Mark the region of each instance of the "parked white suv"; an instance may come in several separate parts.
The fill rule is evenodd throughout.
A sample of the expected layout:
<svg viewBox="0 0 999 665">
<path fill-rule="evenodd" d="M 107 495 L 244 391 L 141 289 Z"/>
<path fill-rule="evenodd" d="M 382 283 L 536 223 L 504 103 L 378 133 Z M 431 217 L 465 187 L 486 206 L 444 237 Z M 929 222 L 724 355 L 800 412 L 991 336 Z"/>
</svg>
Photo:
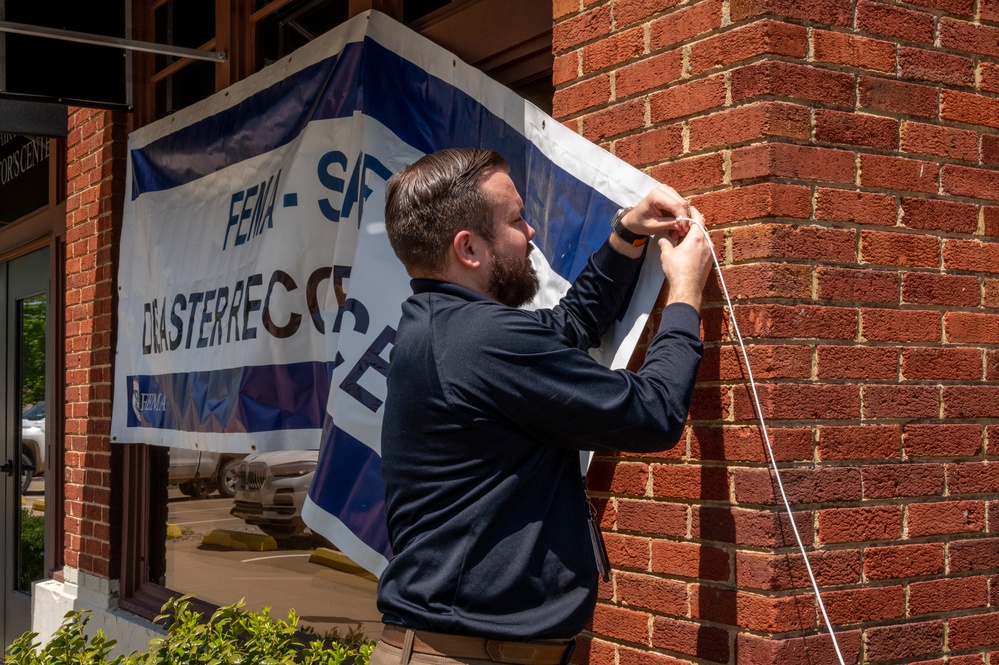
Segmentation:
<svg viewBox="0 0 999 665">
<path fill-rule="evenodd" d="M 228 454 L 179 448 L 170 448 L 169 455 L 168 484 L 178 485 L 181 492 L 187 496 L 197 499 L 206 498 L 217 490 L 221 498 L 232 498 L 235 493 L 235 470 L 239 463 L 245 456 L 241 454 Z"/>
<path fill-rule="evenodd" d="M 45 401 L 40 401 L 22 414 L 21 437 L 21 444 L 22 456 L 22 463 L 29 461 L 34 468 L 33 476 L 44 476 L 45 466 L 46 436 L 45 431 Z"/>
<path fill-rule="evenodd" d="M 302 509 L 317 466 L 319 450 L 283 451 L 256 453 L 247 456 L 236 468 L 236 491 L 234 505 L 230 513 L 278 540 L 288 539 L 303 533 L 306 527 L 302 519 Z"/>
</svg>

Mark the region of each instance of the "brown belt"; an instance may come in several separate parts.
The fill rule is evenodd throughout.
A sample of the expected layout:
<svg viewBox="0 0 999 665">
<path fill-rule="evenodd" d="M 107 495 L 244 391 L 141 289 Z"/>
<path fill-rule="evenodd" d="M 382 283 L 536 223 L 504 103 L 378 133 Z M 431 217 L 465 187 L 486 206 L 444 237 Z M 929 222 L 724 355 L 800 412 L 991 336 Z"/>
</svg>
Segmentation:
<svg viewBox="0 0 999 665">
<path fill-rule="evenodd" d="M 568 662 L 575 645 L 575 641 L 525 642 L 496 640 L 479 637 L 453 635 L 416 630 L 410 631 L 399 626 L 385 625 L 381 639 L 389 645 L 406 650 L 407 632 L 412 634 L 411 652 L 461 659 L 490 660 L 499 663 L 506 663 L 514 665 L 560 665 Z"/>
</svg>

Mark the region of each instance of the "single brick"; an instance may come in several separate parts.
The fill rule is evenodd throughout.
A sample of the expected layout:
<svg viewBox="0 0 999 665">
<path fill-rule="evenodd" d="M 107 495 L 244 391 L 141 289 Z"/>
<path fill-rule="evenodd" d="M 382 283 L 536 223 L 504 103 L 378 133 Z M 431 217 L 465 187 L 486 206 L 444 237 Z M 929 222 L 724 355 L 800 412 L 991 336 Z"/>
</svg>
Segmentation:
<svg viewBox="0 0 999 665">
<path fill-rule="evenodd" d="M 896 70 L 896 45 L 892 42 L 868 38 L 846 33 L 825 30 L 813 29 L 812 34 L 813 57 L 815 61 L 855 67 L 891 73 Z"/>
<path fill-rule="evenodd" d="M 684 537 L 687 531 L 687 507 L 679 504 L 624 499 L 617 501 L 617 525 L 619 530 L 625 531 Z"/>
<path fill-rule="evenodd" d="M 969 312 L 946 312 L 944 316 L 944 320 L 946 340 L 953 343 L 994 343 L 999 332 L 999 315 Z"/>
<path fill-rule="evenodd" d="M 999 243 L 977 241 L 979 240 L 947 240 L 944 244 L 943 254 L 944 266 L 947 270 L 961 270 L 974 272 L 999 273 Z"/>
<path fill-rule="evenodd" d="M 968 457 L 980 454 L 983 446 L 983 432 L 981 424 L 905 424 L 903 431 L 903 444 L 907 455 L 911 457 L 942 457 L 963 456 Z"/>
<path fill-rule="evenodd" d="M 994 401 L 999 394 L 993 386 L 948 386 L 943 389 L 944 411 L 946 417 L 995 417 L 999 414 L 999 410 Z M 994 374 L 993 370 L 988 372 L 990 374 Z M 987 430 L 991 432 L 991 427 Z"/>
<path fill-rule="evenodd" d="M 862 388 L 863 404 L 863 413 L 865 418 L 933 418 L 939 416 L 939 402 L 938 391 L 935 386 L 923 386 L 867 385 Z"/>
<path fill-rule="evenodd" d="M 669 9 L 679 4 L 680 0 L 616 0 L 614 4 L 614 18 L 618 26 L 628 25 L 648 18 L 659 12 Z"/>
<path fill-rule="evenodd" d="M 849 108 L 853 105 L 854 78 L 849 74 L 803 65 L 771 60 L 736 68 L 731 71 L 731 94 L 733 103 L 764 95 L 785 96 Z"/>
<path fill-rule="evenodd" d="M 942 494 L 944 486 L 944 471 L 939 464 L 880 464 L 862 467 L 865 499 L 892 499 L 900 497 L 933 496 Z"/>
<path fill-rule="evenodd" d="M 865 622 L 881 622 L 905 616 L 905 589 L 901 586 L 881 586 L 879 587 L 857 588 L 839 591 L 825 591 L 822 596 L 830 621 L 835 625 L 845 625 Z"/>
<path fill-rule="evenodd" d="M 676 45 L 687 40 L 719 28 L 722 24 L 722 2 L 718 0 L 700 0 L 685 8 L 675 11 L 654 20 L 649 25 L 650 48 L 654 51 L 664 48 L 672 48 Z"/>
<path fill-rule="evenodd" d="M 763 663 L 778 665 L 814 665 L 818 663 L 837 663 L 836 651 L 828 634 L 822 634 L 782 639 L 772 636 L 760 637 L 740 632 L 737 637 L 737 658 L 736 665 L 756 665 Z M 837 631 L 837 643 L 844 659 L 848 663 L 858 662 L 861 644 L 861 630 Z"/>
<path fill-rule="evenodd" d="M 899 7 L 866 0 L 858 0 L 857 6 L 856 23 L 858 31 L 908 41 L 933 43 L 934 19 L 932 15 Z"/>
<path fill-rule="evenodd" d="M 662 540 L 652 540 L 651 545 L 651 571 L 660 574 L 698 579 L 725 581 L 730 578 L 730 555 L 726 550 L 700 544 Z"/>
<path fill-rule="evenodd" d="M 861 261 L 865 264 L 919 267 L 938 267 L 940 259 L 940 240 L 936 237 L 919 234 L 873 231 L 866 231 L 861 232 Z"/>
<path fill-rule="evenodd" d="M 615 583 L 618 600 L 626 603 L 630 607 L 650 610 L 661 613 L 677 616 L 685 616 L 687 611 L 687 584 L 685 583 L 641 574 L 620 572 L 615 575 L 616 579 Z"/>
<path fill-rule="evenodd" d="M 792 0 L 730 0 L 730 13 L 732 21 L 736 21 L 765 14 L 773 14 L 812 21 L 826 25 L 847 27 L 851 25 L 852 13 L 852 8 L 850 0 L 814 0 L 808 3 L 796 2 Z"/>
<path fill-rule="evenodd" d="M 993 538 L 953 541 L 948 544 L 949 564 L 951 572 L 964 572 L 999 569 L 999 540 Z"/>
<path fill-rule="evenodd" d="M 818 283 L 817 299 L 835 301 L 877 303 L 884 304 L 899 304 L 899 277 L 897 272 L 846 268 L 829 268 L 821 267 L 815 269 L 815 276 Z"/>
<path fill-rule="evenodd" d="M 829 346 L 821 345 L 817 346 L 817 379 L 859 379 L 874 380 L 894 379 L 898 377 L 898 350 L 893 347 L 873 347 L 850 345 Z"/>
<path fill-rule="evenodd" d="M 934 87 L 886 78 L 860 75 L 858 89 L 860 108 L 931 118 L 937 116 L 938 92 Z"/>
<path fill-rule="evenodd" d="M 978 226 L 978 206 L 967 203 L 958 203 L 951 201 L 940 201 L 933 199 L 920 199 L 907 197 L 902 199 L 902 224 L 911 229 L 949 231 L 953 233 L 974 233 Z"/>
<path fill-rule="evenodd" d="M 902 290 L 902 303 L 930 304 L 972 307 L 977 306 L 981 299 L 981 285 L 978 277 L 967 275 L 953 275 L 924 272 L 908 272 L 903 275 Z"/>
<path fill-rule="evenodd" d="M 615 155 L 626 162 L 637 166 L 664 161 L 679 156 L 683 151 L 682 127 L 678 124 L 662 127 L 619 139 L 615 143 Z"/>
<path fill-rule="evenodd" d="M 935 654 L 942 649 L 944 630 L 944 621 L 913 622 L 892 626 L 875 627 L 867 629 L 867 661 L 874 663 L 895 660 L 906 659 L 910 662 L 918 656 Z"/>
<path fill-rule="evenodd" d="M 999 128 L 999 99 L 982 96 L 977 94 L 945 89 L 940 92 L 940 119 L 956 121 L 968 124 Z"/>
<path fill-rule="evenodd" d="M 724 106 L 726 97 L 724 75 L 715 75 L 709 77 L 678 85 L 650 96 L 650 113 L 653 124 L 700 113 Z"/>
<path fill-rule="evenodd" d="M 647 537 L 639 536 L 631 536 L 614 533 L 604 533 L 603 536 L 611 564 L 616 568 L 630 568 L 644 570 L 649 569 L 650 555 L 650 542 Z"/>
<path fill-rule="evenodd" d="M 553 95 L 553 116 L 561 118 L 572 116 L 584 110 L 607 104 L 611 97 L 610 76 L 605 74 L 558 90 Z"/>
<path fill-rule="evenodd" d="M 583 134 L 588 140 L 595 141 L 626 133 L 644 126 L 645 122 L 645 109 L 643 100 L 635 99 L 591 114 L 583 117 Z"/>
<path fill-rule="evenodd" d="M 649 474 L 649 467 L 646 463 L 613 461 L 595 457 L 587 472 L 587 489 L 592 492 L 609 492 L 630 494 L 644 496 Z"/>
<path fill-rule="evenodd" d="M 818 511 L 818 536 L 820 541 L 826 544 L 848 542 L 880 541 L 898 539 L 901 535 L 902 513 L 900 506 L 878 506 L 876 507 L 850 508 L 831 508 Z"/>
<path fill-rule="evenodd" d="M 657 464 L 652 466 L 653 484 L 653 496 L 667 498 L 717 500 L 721 501 L 728 500 L 729 494 L 727 469 L 723 467 L 713 467 L 698 465 L 674 464 Z"/>
<path fill-rule="evenodd" d="M 975 70 L 974 63 L 971 59 L 930 49 L 900 46 L 898 54 L 900 76 L 906 79 L 922 80 L 950 85 L 969 87 L 975 87 Z"/>
<path fill-rule="evenodd" d="M 947 534 L 974 533 L 985 531 L 984 513 L 985 507 L 983 501 L 942 501 L 930 503 L 917 503 L 909 505 L 907 521 L 909 537 L 916 537 Z"/>
<path fill-rule="evenodd" d="M 850 307 L 801 305 L 795 306 L 772 304 L 736 306 L 736 312 L 742 333 L 745 337 L 762 337 L 808 339 L 812 338 L 833 339 L 854 339 L 857 327 L 857 314 L 855 309 Z"/>
<path fill-rule="evenodd" d="M 765 462 L 769 460 L 763 439 L 757 430 L 741 426 L 734 427 L 693 427 L 691 439 L 691 456 L 696 459 L 707 460 Z M 807 428 L 795 428 L 777 427 L 769 430 L 769 437 L 775 459 L 779 461 L 799 461 L 812 459 L 812 443 L 811 430 Z"/>
<path fill-rule="evenodd" d="M 774 176 L 801 179 L 853 183 L 855 178 L 854 155 L 849 151 L 815 147 L 801 146 L 782 143 L 769 143 L 744 147 L 733 150 L 731 154 L 731 181 Z"/>
<path fill-rule="evenodd" d="M 763 263 L 731 266 L 723 269 L 723 274 L 730 289 L 730 296 L 737 299 L 749 299 L 770 297 L 810 299 L 811 293 L 811 271 L 810 266 L 786 264 Z M 721 287 L 715 275 L 709 279 L 704 295 L 705 299 L 720 301 L 723 297 Z"/>
<path fill-rule="evenodd" d="M 867 425 L 863 426 L 818 426 L 818 446 L 819 458 L 824 461 L 832 460 L 899 459 L 901 454 L 901 431 L 898 425 L 886 425 L 876 426 Z"/>
<path fill-rule="evenodd" d="M 726 663 L 730 660 L 729 637 L 727 630 L 720 628 L 668 617 L 655 616 L 653 620 L 651 645 L 656 648 L 680 653 L 717 663 Z"/>
<path fill-rule="evenodd" d="M 981 380 L 983 371 L 982 351 L 975 348 L 933 348 L 911 347 L 902 349 L 902 377 L 907 380 Z"/>
<path fill-rule="evenodd" d="M 889 226 L 895 226 L 897 218 L 897 203 L 895 197 L 885 194 L 861 192 L 840 189 L 818 188 L 816 193 L 815 212 L 816 219 L 853 222 L 853 223 Z"/>
<path fill-rule="evenodd" d="M 940 543 L 922 543 L 922 544 L 868 547 L 864 552 L 864 575 L 871 580 L 900 579 L 942 574 L 944 570 L 944 545 Z"/>
<path fill-rule="evenodd" d="M 595 634 L 647 645 L 649 640 L 648 614 L 620 607 L 598 604 L 595 609 L 591 624 L 591 629 Z"/>
<path fill-rule="evenodd" d="M 805 226 L 794 226 L 782 224 L 759 224 L 733 229 L 731 233 L 733 259 L 737 261 L 753 259 L 807 259 L 851 263 L 856 260 L 856 232 L 851 230 L 833 229 Z M 738 192 L 753 189 L 759 186 L 741 188 Z M 695 202 L 699 210 L 704 213 L 703 208 Z"/>
<path fill-rule="evenodd" d="M 796 544 L 790 519 L 783 511 L 779 512 L 769 509 L 760 511 L 737 508 L 706 506 L 693 506 L 691 526 L 691 538 L 762 547 L 790 547 Z M 811 529 L 812 515 L 811 511 L 794 511 L 794 522 L 805 545 L 812 543 L 812 533 Z"/>
<path fill-rule="evenodd" d="M 649 57 L 616 69 L 614 73 L 615 79 L 615 94 L 617 99 L 623 99 L 648 90 L 670 84 L 680 79 L 682 72 L 682 51 L 678 49 Z"/>
<path fill-rule="evenodd" d="M 631 60 L 643 54 L 645 50 L 644 35 L 644 29 L 640 27 L 617 33 L 583 47 L 583 73 L 586 74 Z"/>
<path fill-rule="evenodd" d="M 919 122 L 903 121 L 901 129 L 901 150 L 908 153 L 933 155 L 968 161 L 978 161 L 978 135 L 972 131 Z"/>
<path fill-rule="evenodd" d="M 816 109 L 813 114 L 815 139 L 820 142 L 878 148 L 885 150 L 897 150 L 899 143 L 899 121 L 891 118 L 866 114 L 822 109 Z"/>
<path fill-rule="evenodd" d="M 989 645 L 999 644 L 999 613 L 992 612 L 986 614 L 958 617 L 953 617 L 948 620 L 948 640 L 951 650 L 962 650 Z"/>
<path fill-rule="evenodd" d="M 612 27 L 611 11 L 609 5 L 603 5 L 568 19 L 556 22 L 553 27 L 552 41 L 553 52 L 557 54 L 591 40 L 610 34 Z"/>
<path fill-rule="evenodd" d="M 764 54 L 779 55 L 804 59 L 807 48 L 807 31 L 805 27 L 772 20 L 763 20 L 743 27 L 713 35 L 690 45 L 689 70 L 692 76 L 708 70 Z M 652 24 L 652 37 L 653 49 L 657 48 L 657 23 Z M 665 35 L 659 41 L 668 41 L 675 38 Z"/>
<path fill-rule="evenodd" d="M 948 495 L 965 494 L 981 494 L 985 493 L 994 494 L 999 491 L 999 476 L 997 472 L 999 468 L 996 463 L 982 462 L 971 463 L 951 464 L 946 465 Z"/>
<path fill-rule="evenodd" d="M 723 155 L 716 153 L 672 161 L 656 167 L 650 170 L 650 175 L 660 182 L 666 183 L 682 193 L 687 194 L 694 191 L 715 187 L 724 183 L 725 177 L 725 164 Z"/>
<path fill-rule="evenodd" d="M 868 341 L 893 342 L 930 342 L 941 341 L 942 325 L 940 313 L 933 310 L 907 310 L 866 308 L 861 311 L 861 336 Z"/>
<path fill-rule="evenodd" d="M 735 556 L 736 586 L 769 591 L 778 591 L 799 588 L 808 588 L 811 582 L 802 555 L 798 553 L 778 554 L 757 552 L 737 551 Z M 820 586 L 858 583 L 861 578 L 861 563 L 860 550 L 814 551 L 809 553 L 808 562 Z"/>
<path fill-rule="evenodd" d="M 939 27 L 940 45 L 945 48 L 969 52 L 992 57 L 999 57 L 999 28 L 985 25 L 975 25 L 967 21 L 942 16 Z"/>
<path fill-rule="evenodd" d="M 807 107 L 779 102 L 759 102 L 711 114 L 707 116 L 692 118 L 689 122 L 689 147 L 692 151 L 714 146 L 729 146 L 745 141 L 773 137 L 782 137 L 798 139 L 807 139 L 810 134 L 810 115 Z"/>
<path fill-rule="evenodd" d="M 934 162 L 882 155 L 862 154 L 860 172 L 862 186 L 916 192 L 937 193 L 940 166 Z"/>
<path fill-rule="evenodd" d="M 692 197 L 690 201 L 702 214 L 709 223 L 721 224 L 730 221 L 738 221 L 758 219 L 770 217 L 789 217 L 807 220 L 811 215 L 811 193 L 807 187 L 777 183 L 761 183 L 718 192 L 713 192 Z"/>
</svg>

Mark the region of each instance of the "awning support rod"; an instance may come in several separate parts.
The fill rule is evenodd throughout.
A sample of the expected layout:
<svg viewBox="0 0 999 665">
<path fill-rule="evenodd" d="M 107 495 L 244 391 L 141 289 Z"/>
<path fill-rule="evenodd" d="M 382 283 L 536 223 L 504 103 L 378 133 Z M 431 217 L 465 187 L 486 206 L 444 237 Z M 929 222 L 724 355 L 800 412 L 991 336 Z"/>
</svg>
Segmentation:
<svg viewBox="0 0 999 665">
<path fill-rule="evenodd" d="M 127 39 L 121 38 L 5 21 L 0 21 L 0 32 L 4 32 L 81 43 L 117 47 L 130 50 L 202 60 L 218 62 L 224 62 L 227 57 L 224 51 L 210 51 Z"/>
</svg>

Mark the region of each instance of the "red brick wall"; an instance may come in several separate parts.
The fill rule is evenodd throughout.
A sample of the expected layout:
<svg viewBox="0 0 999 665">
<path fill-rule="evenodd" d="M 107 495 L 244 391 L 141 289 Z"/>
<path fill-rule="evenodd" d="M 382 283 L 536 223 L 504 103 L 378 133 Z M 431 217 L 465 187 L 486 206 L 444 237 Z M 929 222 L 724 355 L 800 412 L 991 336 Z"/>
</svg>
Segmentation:
<svg viewBox="0 0 999 665">
<path fill-rule="evenodd" d="M 912 4 L 852 0 L 554 0 L 555 114 L 570 127 L 689 196 L 706 217 L 737 309 L 782 474 L 847 662 L 999 663 L 999 517 L 999 467 L 990 444 L 999 431 L 999 154 L 999 3 L 995 0 L 914 0 Z M 775 499 L 765 454 L 717 284 L 709 284 L 703 327 L 707 347 L 686 439 L 673 450 L 656 456 L 598 458 L 589 485 L 600 506 L 615 573 L 604 587 L 581 659 L 601 665 L 663 665 L 691 661 L 748 664 L 835 663 L 783 512 Z"/>
<path fill-rule="evenodd" d="M 116 225 L 121 215 L 121 178 L 114 179 L 112 164 L 123 155 L 124 125 L 115 121 L 115 113 L 92 109 L 71 109 L 67 147 L 66 293 L 65 330 L 66 375 L 65 434 L 65 564 L 104 577 L 112 576 L 111 509 L 111 458 L 109 433 L 111 412 L 113 292 L 114 277 L 113 252 L 117 239 Z"/>
</svg>

